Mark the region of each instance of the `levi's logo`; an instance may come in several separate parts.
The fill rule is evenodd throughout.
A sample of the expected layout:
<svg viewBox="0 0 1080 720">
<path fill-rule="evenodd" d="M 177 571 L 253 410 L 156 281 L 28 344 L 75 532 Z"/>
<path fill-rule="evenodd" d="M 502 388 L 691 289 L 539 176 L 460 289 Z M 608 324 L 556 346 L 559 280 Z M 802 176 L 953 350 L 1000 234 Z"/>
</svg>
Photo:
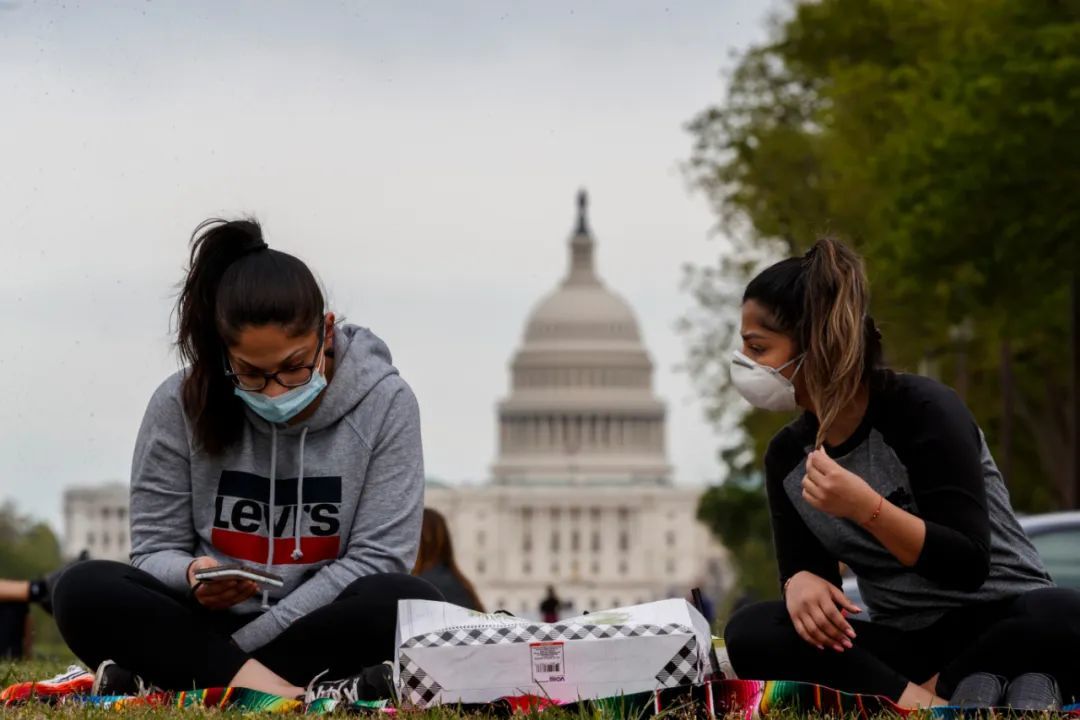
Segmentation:
<svg viewBox="0 0 1080 720">
<path fill-rule="evenodd" d="M 341 477 L 304 477 L 302 502 L 297 501 L 298 478 L 280 478 L 275 481 L 274 508 L 270 507 L 269 479 L 250 473 L 235 471 L 222 471 L 215 504 L 211 541 L 215 548 L 228 556 L 255 563 L 265 563 L 268 556 L 270 537 L 274 539 L 273 565 L 308 564 L 337 558 L 340 541 Z M 292 559 L 298 523 L 300 531 L 300 546 L 303 556 L 299 559 Z"/>
</svg>

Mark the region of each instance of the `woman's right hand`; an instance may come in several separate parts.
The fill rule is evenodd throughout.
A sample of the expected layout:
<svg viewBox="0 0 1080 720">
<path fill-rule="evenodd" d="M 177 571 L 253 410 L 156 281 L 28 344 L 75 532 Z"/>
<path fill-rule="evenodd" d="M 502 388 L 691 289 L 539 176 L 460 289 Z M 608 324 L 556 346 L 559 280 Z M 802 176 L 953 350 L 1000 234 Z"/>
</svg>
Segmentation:
<svg viewBox="0 0 1080 720">
<path fill-rule="evenodd" d="M 800 571 L 788 580 L 784 594 L 787 609 L 799 636 L 822 651 L 827 645 L 839 653 L 852 647 L 851 639 L 856 638 L 856 633 L 846 619 L 840 607 L 852 614 L 860 613 L 861 609 L 850 601 L 839 588 L 820 577 L 807 571 Z"/>
<path fill-rule="evenodd" d="M 187 572 L 187 579 L 190 586 L 195 588 L 194 595 L 197 601 L 205 607 L 212 610 L 219 610 L 229 608 L 254 596 L 258 591 L 258 586 L 254 581 L 232 578 L 198 582 L 194 577 L 194 573 L 199 570 L 214 567 L 220 564 L 216 559 L 208 556 L 202 556 L 194 560 L 189 564 Z"/>
</svg>

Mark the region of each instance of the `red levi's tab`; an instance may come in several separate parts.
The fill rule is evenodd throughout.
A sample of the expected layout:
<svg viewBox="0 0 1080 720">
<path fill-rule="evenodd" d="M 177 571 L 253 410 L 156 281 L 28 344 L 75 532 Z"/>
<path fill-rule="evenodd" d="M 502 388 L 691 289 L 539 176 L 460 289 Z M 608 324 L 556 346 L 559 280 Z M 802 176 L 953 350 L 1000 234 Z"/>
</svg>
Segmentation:
<svg viewBox="0 0 1080 720">
<path fill-rule="evenodd" d="M 276 538 L 274 548 L 272 565 L 307 564 L 336 559 L 338 552 L 339 536 L 321 537 L 306 536 L 301 538 L 300 545 L 303 557 L 293 560 L 292 553 L 295 548 L 295 541 L 293 537 Z M 268 555 L 268 538 L 264 536 L 219 529 L 213 529 L 211 539 L 214 547 L 228 556 L 258 564 L 266 563 Z"/>
</svg>

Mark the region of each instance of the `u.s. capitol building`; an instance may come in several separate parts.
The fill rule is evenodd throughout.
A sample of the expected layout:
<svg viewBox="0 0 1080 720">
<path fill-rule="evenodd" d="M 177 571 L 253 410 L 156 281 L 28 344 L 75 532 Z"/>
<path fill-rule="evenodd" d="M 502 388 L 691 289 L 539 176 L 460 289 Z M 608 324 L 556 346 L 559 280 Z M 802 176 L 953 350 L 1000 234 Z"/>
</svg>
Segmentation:
<svg viewBox="0 0 1080 720">
<path fill-rule="evenodd" d="M 559 286 L 539 302 L 527 320 L 522 344 L 512 360 L 510 394 L 498 404 L 498 454 L 487 484 L 456 486 L 430 482 L 425 502 L 448 517 L 460 569 L 473 581 L 486 607 L 534 616 L 549 584 L 577 612 L 684 595 L 698 584 L 716 599 L 729 582 L 724 552 L 696 517 L 697 502 L 704 488 L 673 485 L 665 448 L 665 404 L 652 393 L 652 365 L 631 306 L 602 282 L 596 270 L 593 238 L 588 225 L 585 193 L 579 196 L 578 221 L 570 239 L 568 271 Z"/>
</svg>

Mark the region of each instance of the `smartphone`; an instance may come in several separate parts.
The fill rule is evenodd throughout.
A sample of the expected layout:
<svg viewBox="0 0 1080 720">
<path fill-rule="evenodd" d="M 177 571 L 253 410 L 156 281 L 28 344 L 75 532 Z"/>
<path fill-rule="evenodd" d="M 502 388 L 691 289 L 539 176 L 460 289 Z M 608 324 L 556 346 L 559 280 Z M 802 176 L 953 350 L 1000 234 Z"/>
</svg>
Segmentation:
<svg viewBox="0 0 1080 720">
<path fill-rule="evenodd" d="M 222 579 L 244 579 L 253 581 L 261 585 L 277 588 L 283 587 L 284 581 L 282 577 L 261 569 L 239 564 L 232 564 L 228 565 L 221 565 L 197 570 L 192 574 L 197 582 L 207 582 Z"/>
</svg>

